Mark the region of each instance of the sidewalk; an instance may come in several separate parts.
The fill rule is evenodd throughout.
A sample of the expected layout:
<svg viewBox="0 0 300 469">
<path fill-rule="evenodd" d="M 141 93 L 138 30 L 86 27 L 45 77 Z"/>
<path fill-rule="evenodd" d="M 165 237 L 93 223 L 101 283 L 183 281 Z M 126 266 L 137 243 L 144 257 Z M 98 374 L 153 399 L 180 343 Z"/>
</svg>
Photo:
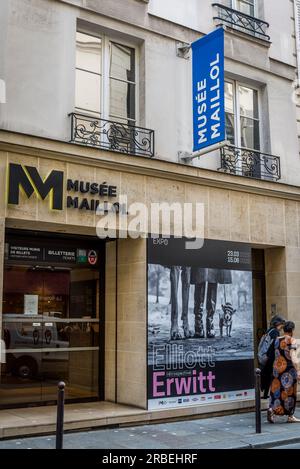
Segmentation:
<svg viewBox="0 0 300 469">
<path fill-rule="evenodd" d="M 300 424 L 292 424 L 280 423 L 272 425 L 266 421 L 266 412 L 262 412 L 262 434 L 255 434 L 255 413 L 249 413 L 195 420 L 187 420 L 173 423 L 153 424 L 120 428 L 115 428 L 72 433 L 66 433 L 64 437 L 64 448 L 83 449 L 193 449 L 231 449 L 264 448 L 300 442 Z M 55 436 L 43 436 L 41 437 L 21 438 L 17 439 L 0 441 L 0 449 L 8 448 L 19 449 L 50 449 L 55 447 Z M 296 415 L 300 416 L 300 408 L 298 407 Z"/>
<path fill-rule="evenodd" d="M 174 419 L 204 418 L 220 415 L 221 412 L 230 414 L 236 411 L 251 411 L 254 407 L 254 401 L 250 400 L 242 400 L 240 401 L 229 402 L 214 404 L 208 404 L 204 406 L 194 406 L 150 411 L 131 406 L 102 401 L 84 403 L 70 404 L 65 404 L 64 427 L 66 431 L 80 431 L 127 425 L 127 426 L 142 425 L 153 423 L 168 421 L 174 421 Z M 55 405 L 40 407 L 27 407 L 3 410 L 0 410 L 0 439 L 13 438 L 18 438 L 32 436 L 48 435 L 55 432 L 56 422 L 57 406 Z M 262 401 L 262 407 L 266 408 L 266 402 Z"/>
</svg>

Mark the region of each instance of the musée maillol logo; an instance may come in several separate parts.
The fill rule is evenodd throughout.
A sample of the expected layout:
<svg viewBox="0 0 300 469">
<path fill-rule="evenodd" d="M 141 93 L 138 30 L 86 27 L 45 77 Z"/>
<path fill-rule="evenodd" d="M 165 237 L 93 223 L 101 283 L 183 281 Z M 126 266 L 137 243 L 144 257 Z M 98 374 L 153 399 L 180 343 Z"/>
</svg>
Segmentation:
<svg viewBox="0 0 300 469">
<path fill-rule="evenodd" d="M 20 190 L 22 190 L 29 199 L 34 193 L 39 199 L 45 200 L 48 196 L 50 203 L 50 208 L 54 210 L 63 210 L 64 184 L 64 172 L 53 169 L 48 176 L 43 180 L 38 171 L 35 167 L 20 164 L 10 163 L 8 169 L 8 195 L 7 200 L 9 205 L 19 205 L 20 201 Z M 67 179 L 66 186 L 66 190 L 68 194 L 66 200 L 66 207 L 75 209 L 96 211 L 101 203 L 100 198 L 106 197 L 113 198 L 117 197 L 117 186 L 109 185 L 105 182 L 101 183 L 93 183 L 77 180 Z M 97 197 L 86 199 L 86 194 Z M 118 210 L 118 204 L 112 204 L 117 212 Z M 75 196 L 78 192 L 82 197 Z M 104 202 L 108 206 L 108 202 Z"/>
<path fill-rule="evenodd" d="M 63 188 L 64 174 L 62 171 L 52 170 L 48 177 L 43 181 L 35 167 L 27 166 L 23 166 L 19 164 L 10 163 L 8 170 L 8 204 L 19 205 L 20 193 L 21 187 L 29 199 L 34 193 L 43 200 L 49 195 L 50 199 L 50 205 L 51 209 L 59 210 L 63 210 Z"/>
</svg>

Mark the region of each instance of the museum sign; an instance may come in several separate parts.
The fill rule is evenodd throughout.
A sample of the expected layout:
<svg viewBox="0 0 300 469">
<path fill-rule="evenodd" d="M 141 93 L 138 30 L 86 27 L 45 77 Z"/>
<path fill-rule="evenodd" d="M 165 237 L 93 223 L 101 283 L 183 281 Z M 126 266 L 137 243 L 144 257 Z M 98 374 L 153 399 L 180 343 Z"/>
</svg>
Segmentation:
<svg viewBox="0 0 300 469">
<path fill-rule="evenodd" d="M 120 207 L 118 202 L 110 202 L 117 197 L 117 187 L 106 182 L 94 182 L 70 179 L 65 182 L 64 171 L 52 170 L 48 176 L 43 180 L 36 167 L 18 164 L 14 163 L 10 163 L 8 167 L 8 180 L 7 203 L 10 205 L 20 205 L 20 195 L 21 189 L 29 200 L 33 194 L 41 200 L 50 199 L 50 210 L 64 210 L 64 208 L 91 211 L 97 211 L 100 205 L 104 214 L 110 211 L 119 212 Z"/>
</svg>

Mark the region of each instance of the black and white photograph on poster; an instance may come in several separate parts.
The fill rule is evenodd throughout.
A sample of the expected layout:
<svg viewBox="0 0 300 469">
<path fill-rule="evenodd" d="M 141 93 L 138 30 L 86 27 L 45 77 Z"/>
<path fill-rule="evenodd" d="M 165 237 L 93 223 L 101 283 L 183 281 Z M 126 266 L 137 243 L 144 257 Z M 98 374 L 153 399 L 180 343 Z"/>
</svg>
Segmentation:
<svg viewBox="0 0 300 469">
<path fill-rule="evenodd" d="M 251 251 L 247 245 L 236 243 L 206 240 L 202 249 L 196 251 L 186 250 L 184 240 L 158 238 L 148 240 L 148 390 L 149 408 L 159 408 L 163 405 L 171 407 L 184 404 L 190 405 L 211 400 L 228 400 L 253 397 L 253 360 L 254 356 Z"/>
</svg>

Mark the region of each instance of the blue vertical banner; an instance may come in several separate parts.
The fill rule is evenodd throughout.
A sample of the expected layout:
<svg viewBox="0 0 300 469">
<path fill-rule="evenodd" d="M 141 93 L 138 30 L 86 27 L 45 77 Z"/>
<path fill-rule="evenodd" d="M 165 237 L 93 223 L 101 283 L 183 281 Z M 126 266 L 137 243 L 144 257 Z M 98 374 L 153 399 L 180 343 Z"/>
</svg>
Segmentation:
<svg viewBox="0 0 300 469">
<path fill-rule="evenodd" d="M 224 86 L 224 31 L 222 27 L 198 40 L 192 43 L 192 64 L 193 86 L 193 138 L 194 142 L 193 151 L 195 152 L 225 140 L 225 109 Z"/>
</svg>

